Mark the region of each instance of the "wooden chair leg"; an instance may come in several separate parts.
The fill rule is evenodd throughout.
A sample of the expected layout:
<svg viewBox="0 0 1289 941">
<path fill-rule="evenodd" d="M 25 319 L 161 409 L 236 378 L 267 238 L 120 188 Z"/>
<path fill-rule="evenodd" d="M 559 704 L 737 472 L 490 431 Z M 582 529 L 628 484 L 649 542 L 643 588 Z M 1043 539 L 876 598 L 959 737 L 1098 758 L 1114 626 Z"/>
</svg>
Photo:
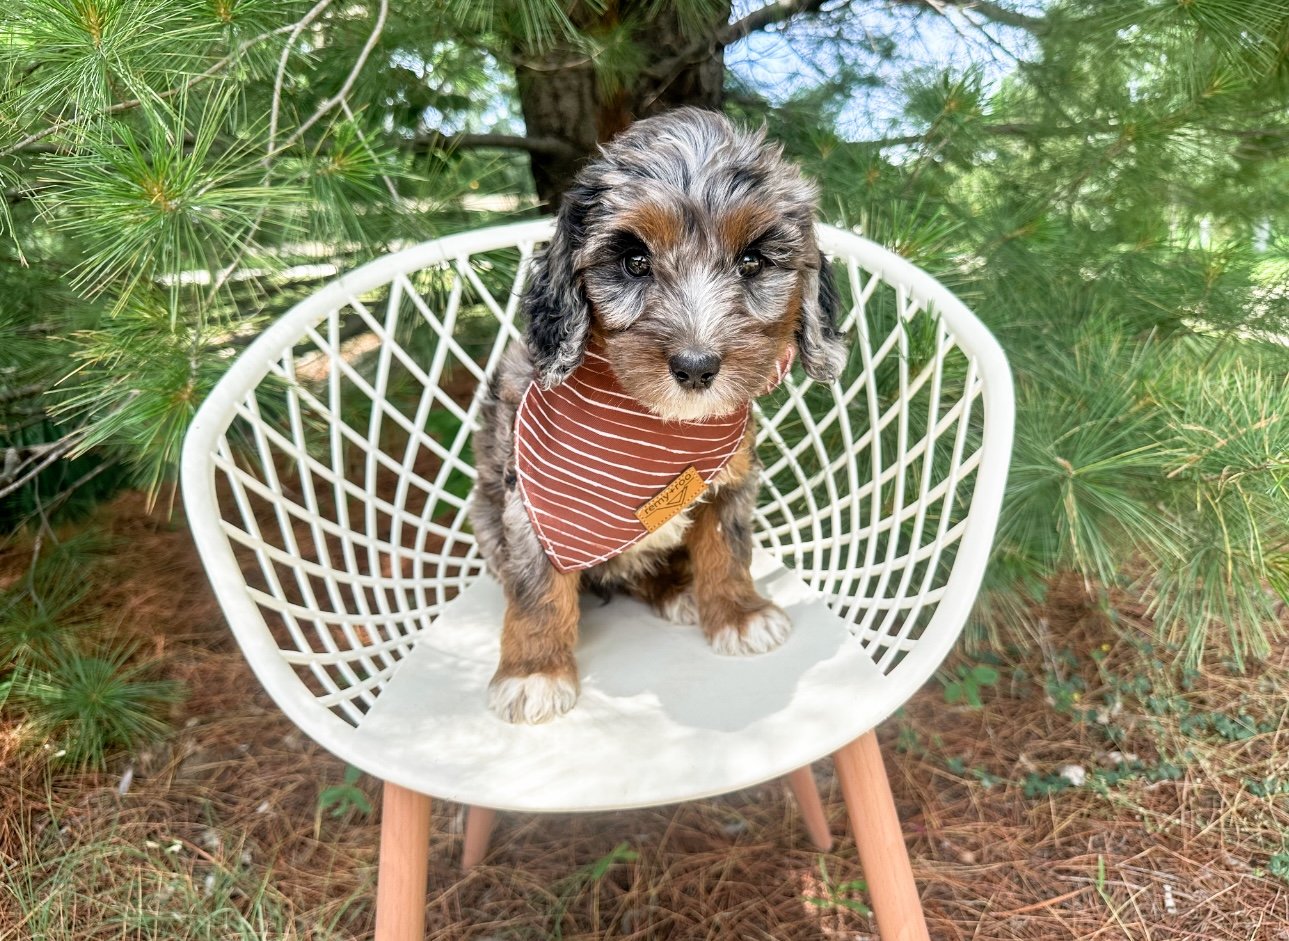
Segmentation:
<svg viewBox="0 0 1289 941">
<path fill-rule="evenodd" d="M 875 733 L 870 731 L 834 754 L 834 762 L 852 826 L 880 937 L 884 941 L 929 941 L 929 935 L 892 795 Z"/>
<path fill-rule="evenodd" d="M 807 831 L 814 846 L 822 852 L 827 852 L 832 848 L 833 840 L 819 795 L 814 775 L 810 767 L 806 766 L 790 773 L 786 779 L 799 807 Z"/>
<path fill-rule="evenodd" d="M 463 869 L 471 869 L 479 863 L 486 854 L 496 819 L 496 811 L 490 808 L 475 806 L 470 806 L 467 811 L 462 858 Z"/>
<path fill-rule="evenodd" d="M 383 791 L 381 833 L 377 890 L 375 941 L 424 941 L 431 802 L 427 796 L 386 781 Z"/>
</svg>

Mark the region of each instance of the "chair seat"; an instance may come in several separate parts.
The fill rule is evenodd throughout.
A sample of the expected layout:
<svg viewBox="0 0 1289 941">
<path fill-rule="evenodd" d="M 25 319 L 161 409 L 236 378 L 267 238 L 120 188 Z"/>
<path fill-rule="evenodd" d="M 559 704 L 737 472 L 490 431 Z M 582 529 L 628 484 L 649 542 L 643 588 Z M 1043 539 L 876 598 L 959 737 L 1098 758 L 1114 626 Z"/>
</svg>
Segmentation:
<svg viewBox="0 0 1289 941">
<path fill-rule="evenodd" d="M 576 652 L 582 683 L 581 699 L 568 715 L 539 726 L 509 725 L 486 708 L 486 689 L 497 662 L 504 601 L 498 582 L 482 576 L 450 604 L 417 643 L 360 725 L 342 742 L 328 743 L 340 756 L 373 775 L 433 796 L 499 809 L 527 811 L 584 811 L 657 805 L 725 793 L 785 774 L 833 751 L 879 723 L 900 704 L 898 696 L 882 696 L 887 681 L 846 628 L 802 580 L 759 550 L 751 567 L 761 592 L 785 608 L 796 628 L 787 643 L 769 654 L 744 658 L 713 654 L 698 627 L 673 625 L 654 616 L 647 606 L 629 598 L 583 598 L 580 640 Z"/>
</svg>

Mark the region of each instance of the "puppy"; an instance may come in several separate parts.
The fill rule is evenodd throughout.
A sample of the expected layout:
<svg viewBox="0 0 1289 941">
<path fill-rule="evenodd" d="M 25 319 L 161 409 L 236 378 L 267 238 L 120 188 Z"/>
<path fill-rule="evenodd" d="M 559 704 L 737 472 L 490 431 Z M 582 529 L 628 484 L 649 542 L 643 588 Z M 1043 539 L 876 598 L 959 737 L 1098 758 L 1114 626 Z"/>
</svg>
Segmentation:
<svg viewBox="0 0 1289 941">
<path fill-rule="evenodd" d="M 678 623 L 697 624 L 718 654 L 755 654 L 776 648 L 792 629 L 783 611 L 757 594 L 748 570 L 759 475 L 749 405 L 777 382 L 795 359 L 816 381 L 833 382 L 845 363 L 845 348 L 836 328 L 837 291 L 814 237 L 815 188 L 759 132 L 743 132 L 719 114 L 687 108 L 637 122 L 606 146 L 566 195 L 550 243 L 535 261 L 521 305 L 527 318 L 527 343 L 512 345 L 484 394 L 481 430 L 475 440 L 478 475 L 470 513 L 478 545 L 506 595 L 500 662 L 488 692 L 491 710 L 506 721 L 538 723 L 568 712 L 579 694 L 574 649 L 579 621 L 579 591 L 623 591 L 649 603 L 659 615 Z"/>
</svg>

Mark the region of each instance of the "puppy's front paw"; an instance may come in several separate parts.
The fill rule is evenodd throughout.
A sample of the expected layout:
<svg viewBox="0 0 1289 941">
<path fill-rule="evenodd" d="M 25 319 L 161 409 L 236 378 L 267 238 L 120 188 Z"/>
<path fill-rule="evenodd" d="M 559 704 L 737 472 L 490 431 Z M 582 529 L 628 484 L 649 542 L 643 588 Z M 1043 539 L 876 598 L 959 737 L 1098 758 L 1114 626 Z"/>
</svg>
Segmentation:
<svg viewBox="0 0 1289 941">
<path fill-rule="evenodd" d="M 675 625 L 697 625 L 699 621 L 698 609 L 695 599 L 691 590 L 687 589 L 671 595 L 655 605 L 655 614 Z"/>
<path fill-rule="evenodd" d="M 489 685 L 488 707 L 500 718 L 511 723 L 539 724 L 561 716 L 575 705 L 578 695 L 577 676 L 566 673 L 538 673 L 519 676 L 496 676 Z"/>
<path fill-rule="evenodd" d="M 763 607 L 745 615 L 742 623 L 727 625 L 709 633 L 709 640 L 716 653 L 729 656 L 739 656 L 766 653 L 780 646 L 792 632 L 792 623 L 784 611 L 768 601 Z"/>
</svg>

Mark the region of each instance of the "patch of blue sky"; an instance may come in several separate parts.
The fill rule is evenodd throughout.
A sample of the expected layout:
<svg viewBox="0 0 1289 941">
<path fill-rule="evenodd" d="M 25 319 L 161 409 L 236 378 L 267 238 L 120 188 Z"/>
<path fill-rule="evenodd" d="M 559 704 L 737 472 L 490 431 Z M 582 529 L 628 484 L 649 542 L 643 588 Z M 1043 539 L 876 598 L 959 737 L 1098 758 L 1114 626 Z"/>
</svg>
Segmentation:
<svg viewBox="0 0 1289 941">
<path fill-rule="evenodd" d="M 909 81 L 945 71 L 961 74 L 970 69 L 978 69 L 988 92 L 1034 51 L 1032 37 L 1023 30 L 990 22 L 976 12 L 930 0 L 925 7 L 868 2 L 849 5 L 846 10 L 818 17 L 798 16 L 785 25 L 755 32 L 726 50 L 726 65 L 736 78 L 777 105 L 800 91 L 824 84 L 847 68 L 859 71 L 871 80 L 856 84 L 836 116 L 838 134 L 848 140 L 863 140 L 920 132 L 905 116 Z M 1010 10 L 1040 16 L 1049 0 L 1025 0 L 1008 5 Z M 735 0 L 733 20 L 764 5 L 764 0 Z"/>
</svg>

